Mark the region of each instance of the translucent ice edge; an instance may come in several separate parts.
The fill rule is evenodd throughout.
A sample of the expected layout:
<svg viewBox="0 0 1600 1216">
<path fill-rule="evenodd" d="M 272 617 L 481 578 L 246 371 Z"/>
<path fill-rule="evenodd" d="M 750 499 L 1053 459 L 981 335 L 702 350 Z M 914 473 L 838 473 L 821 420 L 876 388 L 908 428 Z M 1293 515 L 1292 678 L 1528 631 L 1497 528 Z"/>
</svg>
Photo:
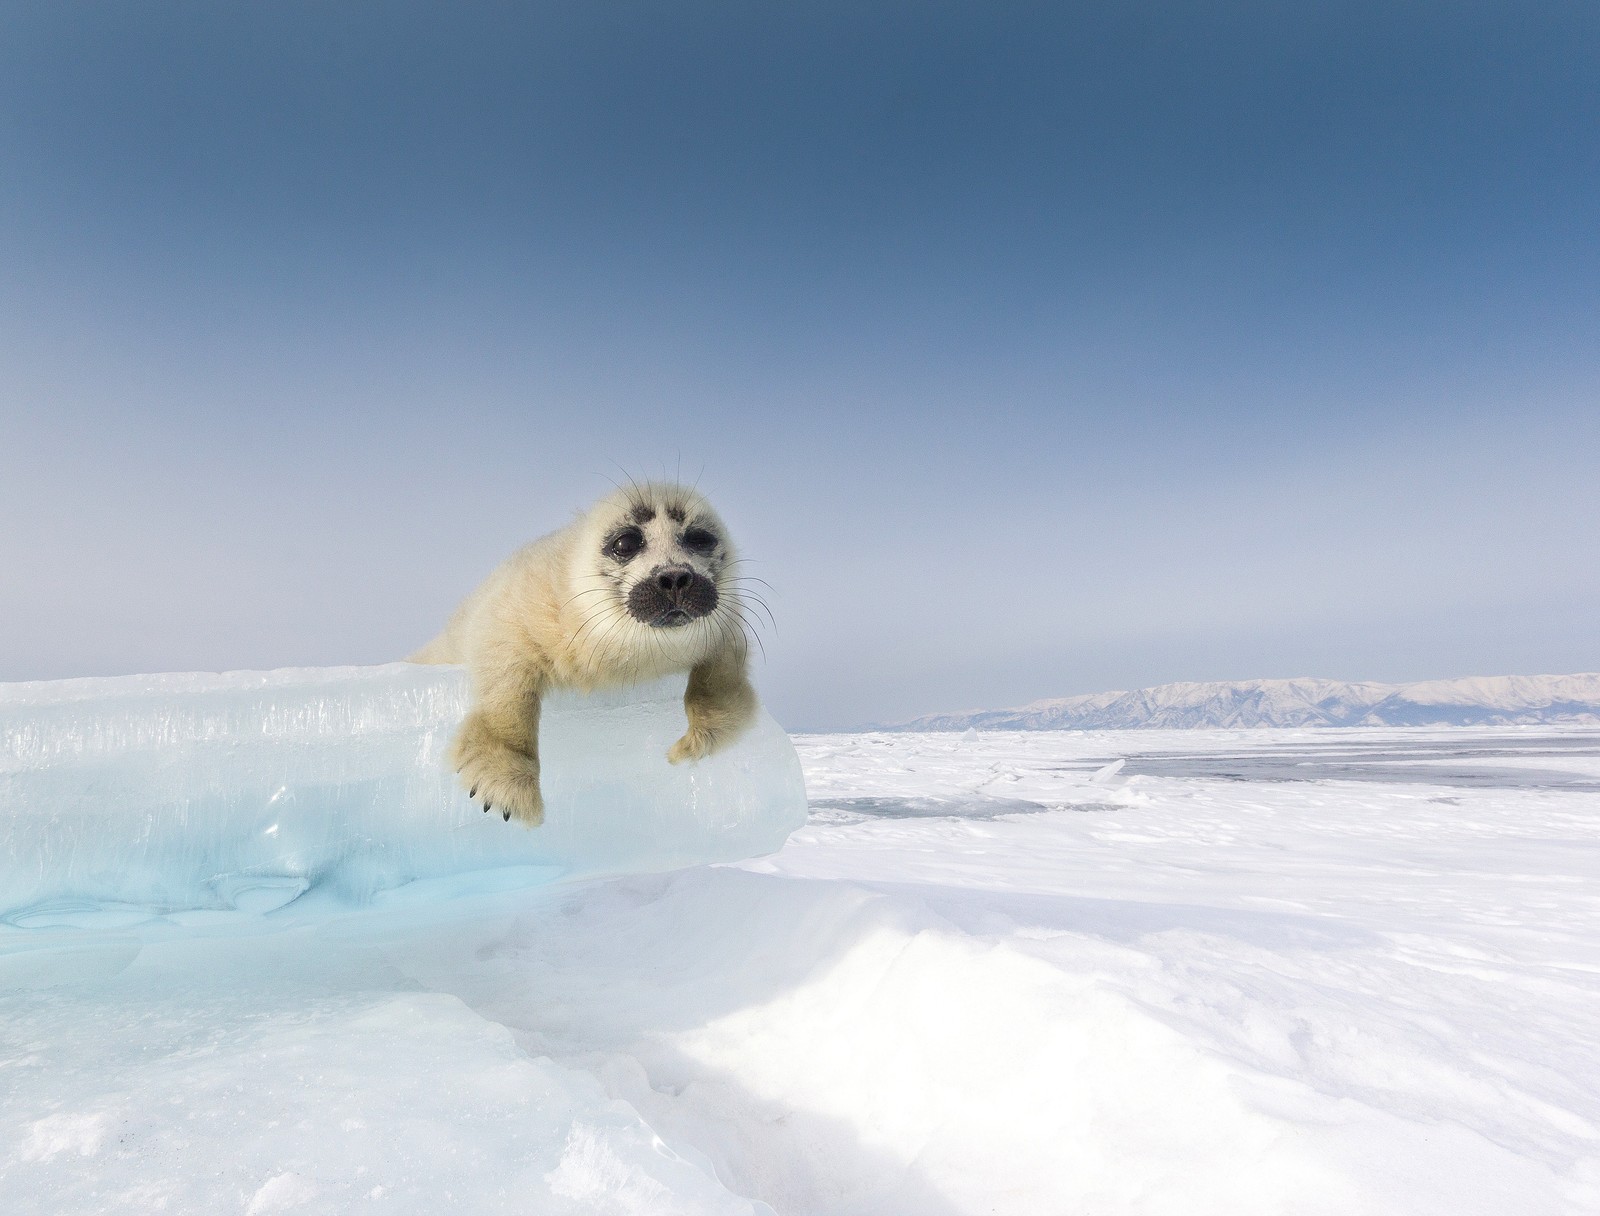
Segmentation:
<svg viewBox="0 0 1600 1216">
<path fill-rule="evenodd" d="M 555 694 L 546 700 L 540 729 L 546 823 L 531 830 L 482 812 L 457 785 L 444 756 L 470 698 L 461 668 L 393 664 L 379 667 L 158 675 L 0 685 L 0 917 L 17 925 L 58 925 L 153 910 L 216 908 L 269 912 L 312 890 L 352 902 L 418 880 L 514 866 L 521 882 L 664 870 L 705 862 L 738 860 L 775 851 L 806 816 L 800 764 L 785 733 L 766 713 L 733 746 L 698 763 L 672 766 L 664 753 L 684 729 L 682 677 L 589 695 Z"/>
</svg>

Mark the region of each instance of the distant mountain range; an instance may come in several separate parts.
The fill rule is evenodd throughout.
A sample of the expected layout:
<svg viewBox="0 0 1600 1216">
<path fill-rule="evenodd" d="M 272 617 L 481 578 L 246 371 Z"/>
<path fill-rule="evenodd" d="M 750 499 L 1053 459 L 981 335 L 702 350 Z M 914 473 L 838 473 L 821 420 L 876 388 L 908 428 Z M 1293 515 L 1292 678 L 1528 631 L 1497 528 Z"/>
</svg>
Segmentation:
<svg viewBox="0 0 1600 1216">
<path fill-rule="evenodd" d="M 1600 673 L 1564 675 L 1476 677 L 1402 684 L 1359 683 L 1307 678 L 1230 682 L 1176 683 L 1132 691 L 1117 691 L 1040 701 L 1018 708 L 928 715 L 878 729 L 901 731 L 1209 728 L 1565 724 L 1600 724 Z"/>
</svg>

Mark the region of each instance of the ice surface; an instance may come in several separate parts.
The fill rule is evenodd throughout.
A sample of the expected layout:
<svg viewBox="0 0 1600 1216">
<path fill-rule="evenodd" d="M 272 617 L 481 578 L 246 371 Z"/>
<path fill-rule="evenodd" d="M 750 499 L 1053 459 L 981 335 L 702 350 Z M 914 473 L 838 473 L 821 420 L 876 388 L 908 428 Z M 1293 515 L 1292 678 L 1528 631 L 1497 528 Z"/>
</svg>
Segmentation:
<svg viewBox="0 0 1600 1216">
<path fill-rule="evenodd" d="M 0 685 L 0 914 L 26 926 L 137 918 L 140 909 L 229 908 L 268 912 L 309 890 L 357 900 L 415 879 L 515 866 L 526 880 L 656 870 L 771 853 L 805 817 L 804 787 L 793 747 L 766 714 L 734 747 L 694 765 L 670 766 L 664 752 L 683 731 L 683 677 L 587 697 L 564 693 L 547 699 L 540 732 L 547 822 L 533 831 L 482 813 L 457 786 L 442 757 L 468 701 L 464 672 L 456 668 L 396 664 L 378 667 L 171 675 Z"/>
<path fill-rule="evenodd" d="M 451 993 L 421 991 L 397 976 L 369 939 L 359 944 L 310 930 L 302 914 L 287 932 L 242 937 L 215 931 L 142 941 L 73 934 L 84 950 L 52 951 L 58 970 L 27 988 L 4 965 L 39 953 L 0 954 L 4 1143 L 0 1151 L 0 1208 L 10 1216 L 89 1216 L 96 1213 L 236 1213 L 376 1211 L 431 1216 L 437 1213 L 650 1216 L 655 1213 L 757 1216 L 771 1209 L 730 1193 L 692 1147 L 671 1150 L 631 1107 L 612 1098 L 594 1077 L 521 1050 L 511 1030 L 480 1016 Z M 123 943 L 122 957 L 92 966 L 84 953 L 106 952 L 114 940 Z"/>
<path fill-rule="evenodd" d="M 1600 1205 L 1600 729 L 1177 731 L 800 736 L 795 743 L 819 812 L 774 855 L 736 864 L 529 887 L 483 870 L 412 883 L 359 905 L 301 900 L 273 915 L 205 911 L 0 929 L 0 1212 L 590 1213 L 821 1216 L 1592 1216 Z"/>
</svg>

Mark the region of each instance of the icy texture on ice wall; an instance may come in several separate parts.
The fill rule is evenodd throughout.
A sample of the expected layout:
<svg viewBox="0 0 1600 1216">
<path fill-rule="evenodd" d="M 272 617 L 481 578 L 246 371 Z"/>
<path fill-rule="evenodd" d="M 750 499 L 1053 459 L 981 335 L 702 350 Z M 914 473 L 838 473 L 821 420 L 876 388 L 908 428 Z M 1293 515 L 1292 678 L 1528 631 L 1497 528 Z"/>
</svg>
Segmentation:
<svg viewBox="0 0 1600 1216">
<path fill-rule="evenodd" d="M 671 766 L 664 753 L 683 730 L 683 677 L 589 696 L 559 694 L 546 698 L 540 733 L 547 822 L 532 831 L 483 813 L 458 787 L 443 757 L 469 701 L 465 673 L 457 667 L 393 666 L 145 676 L 0 685 L 0 917 L 73 901 L 113 902 L 165 909 L 223 907 L 268 910 L 314 888 L 357 900 L 415 879 L 509 866 L 534 867 L 542 879 L 666 869 L 774 852 L 806 816 L 799 762 L 784 732 L 765 713 L 734 746 L 697 764 Z"/>
</svg>

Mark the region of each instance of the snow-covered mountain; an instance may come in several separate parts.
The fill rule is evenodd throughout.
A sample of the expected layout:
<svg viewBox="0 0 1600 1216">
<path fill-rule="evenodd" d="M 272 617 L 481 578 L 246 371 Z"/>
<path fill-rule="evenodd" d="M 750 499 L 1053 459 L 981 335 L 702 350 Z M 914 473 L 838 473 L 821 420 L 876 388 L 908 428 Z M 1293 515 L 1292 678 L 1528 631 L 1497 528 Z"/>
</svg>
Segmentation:
<svg viewBox="0 0 1600 1216">
<path fill-rule="evenodd" d="M 1353 726 L 1494 725 L 1567 723 L 1600 724 L 1600 673 L 1564 675 L 1473 677 L 1402 684 L 1386 684 L 1303 678 L 1230 682 L 1184 682 L 1131 691 L 1117 691 L 1038 701 L 1019 708 L 934 714 L 882 728 L 907 731 L 983 729 L 1013 730 Z"/>
</svg>

